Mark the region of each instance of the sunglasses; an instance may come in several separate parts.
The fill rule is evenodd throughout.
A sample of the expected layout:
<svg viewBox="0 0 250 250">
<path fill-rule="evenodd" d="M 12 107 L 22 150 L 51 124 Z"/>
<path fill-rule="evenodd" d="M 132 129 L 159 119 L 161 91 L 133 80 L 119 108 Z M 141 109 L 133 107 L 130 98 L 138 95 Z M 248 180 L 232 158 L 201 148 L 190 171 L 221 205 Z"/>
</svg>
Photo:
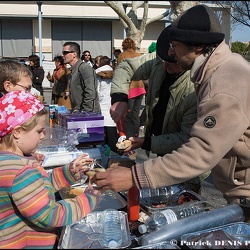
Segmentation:
<svg viewBox="0 0 250 250">
<path fill-rule="evenodd" d="M 75 52 L 76 51 L 62 51 L 63 56 L 64 55 L 68 55 L 67 54 Z"/>
<path fill-rule="evenodd" d="M 21 87 L 27 92 L 30 92 L 32 87 L 33 86 L 26 87 L 22 85 L 18 84 L 14 84 Z"/>
<path fill-rule="evenodd" d="M 83 55 L 86 56 L 91 56 L 89 54 L 85 54 L 87 55 Z"/>
</svg>

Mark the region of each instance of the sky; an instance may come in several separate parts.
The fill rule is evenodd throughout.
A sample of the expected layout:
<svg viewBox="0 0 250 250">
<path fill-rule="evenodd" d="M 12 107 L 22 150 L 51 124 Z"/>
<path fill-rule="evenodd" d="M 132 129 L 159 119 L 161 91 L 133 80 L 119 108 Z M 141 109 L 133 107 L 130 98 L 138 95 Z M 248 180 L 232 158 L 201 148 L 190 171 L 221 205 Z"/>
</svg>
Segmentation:
<svg viewBox="0 0 250 250">
<path fill-rule="evenodd" d="M 250 40 L 250 27 L 243 25 L 239 26 L 237 26 L 237 27 L 232 33 L 232 42 L 240 41 L 241 42 L 249 42 Z"/>
</svg>

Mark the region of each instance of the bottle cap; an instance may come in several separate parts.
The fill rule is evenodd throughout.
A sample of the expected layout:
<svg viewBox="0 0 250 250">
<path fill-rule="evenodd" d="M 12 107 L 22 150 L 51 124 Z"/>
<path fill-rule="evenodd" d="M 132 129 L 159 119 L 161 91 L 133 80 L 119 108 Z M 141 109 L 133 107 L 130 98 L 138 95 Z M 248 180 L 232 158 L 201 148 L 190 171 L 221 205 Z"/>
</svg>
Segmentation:
<svg viewBox="0 0 250 250">
<path fill-rule="evenodd" d="M 118 245 L 117 241 L 113 240 L 110 240 L 108 244 L 108 247 L 111 248 L 117 248 L 118 246 Z"/>
<path fill-rule="evenodd" d="M 147 232 L 147 226 L 144 224 L 140 225 L 139 224 L 138 231 L 142 234 L 143 234 Z"/>
</svg>

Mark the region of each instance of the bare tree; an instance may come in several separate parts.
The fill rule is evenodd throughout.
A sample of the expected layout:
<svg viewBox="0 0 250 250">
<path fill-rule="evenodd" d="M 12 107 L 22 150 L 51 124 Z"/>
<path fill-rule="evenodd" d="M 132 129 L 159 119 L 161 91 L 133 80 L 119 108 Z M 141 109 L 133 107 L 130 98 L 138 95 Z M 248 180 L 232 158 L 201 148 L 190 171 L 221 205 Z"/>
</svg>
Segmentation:
<svg viewBox="0 0 250 250">
<path fill-rule="evenodd" d="M 228 11 L 233 20 L 232 21 L 234 27 L 239 25 L 242 24 L 246 26 L 250 27 L 250 1 L 212 1 L 212 3 L 214 3 L 223 8 L 225 7 L 223 6 L 230 6 L 231 8 L 231 12 L 229 12 L 227 8 L 225 10 Z"/>
<path fill-rule="evenodd" d="M 169 1 L 171 6 L 168 10 L 161 14 L 152 18 L 148 18 L 148 11 L 149 5 L 148 1 L 132 1 L 132 6 L 127 15 L 126 13 L 126 9 L 128 6 L 126 2 L 126 4 L 121 1 L 104 1 L 107 5 L 111 7 L 116 13 L 121 21 L 126 32 L 126 36 L 131 38 L 135 41 L 137 45 L 137 49 L 140 50 L 141 45 L 141 41 L 143 40 L 145 34 L 146 26 L 151 23 L 162 19 L 168 16 L 170 17 L 165 21 L 171 23 L 173 19 L 174 19 L 183 11 L 195 5 L 199 4 L 199 1 Z M 143 6 L 143 15 L 139 24 L 137 13 L 137 9 Z"/>
</svg>

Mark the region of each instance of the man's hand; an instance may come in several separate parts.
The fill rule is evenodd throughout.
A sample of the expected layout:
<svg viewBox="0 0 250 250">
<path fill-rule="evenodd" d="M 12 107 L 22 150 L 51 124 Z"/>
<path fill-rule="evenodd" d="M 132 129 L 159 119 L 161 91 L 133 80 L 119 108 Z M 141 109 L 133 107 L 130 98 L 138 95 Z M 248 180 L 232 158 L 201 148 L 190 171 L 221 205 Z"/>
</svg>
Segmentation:
<svg viewBox="0 0 250 250">
<path fill-rule="evenodd" d="M 142 145 L 144 141 L 144 137 L 130 137 L 129 140 L 133 143 L 130 146 L 123 150 L 119 150 L 119 151 L 124 152 L 126 152 L 140 148 L 141 148 Z"/>
<path fill-rule="evenodd" d="M 99 172 L 95 174 L 91 181 L 97 185 L 101 190 L 111 190 L 116 192 L 125 191 L 129 189 L 133 186 L 134 186 L 132 176 L 132 172 L 130 168 L 119 166 L 115 167 L 109 168 L 104 172 Z"/>
<path fill-rule="evenodd" d="M 114 120 L 115 124 L 116 123 L 123 117 L 127 114 L 128 104 L 125 102 L 116 102 L 111 106 L 110 111 L 111 118 Z"/>
</svg>

